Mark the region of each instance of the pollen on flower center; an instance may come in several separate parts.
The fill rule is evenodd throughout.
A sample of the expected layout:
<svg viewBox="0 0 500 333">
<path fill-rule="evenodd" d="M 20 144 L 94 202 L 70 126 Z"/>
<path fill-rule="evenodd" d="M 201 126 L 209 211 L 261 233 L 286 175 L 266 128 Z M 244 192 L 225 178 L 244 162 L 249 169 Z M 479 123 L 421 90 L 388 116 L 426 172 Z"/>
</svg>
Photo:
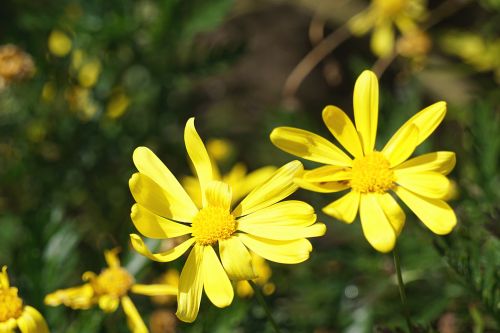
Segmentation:
<svg viewBox="0 0 500 333">
<path fill-rule="evenodd" d="M 374 4 L 376 8 L 378 8 L 381 13 L 386 16 L 395 16 L 397 15 L 403 10 L 407 3 L 407 0 L 374 0 Z"/>
<path fill-rule="evenodd" d="M 197 243 L 203 245 L 211 245 L 215 243 L 219 240 L 228 239 L 236 230 L 236 222 L 234 216 L 229 213 L 225 208 L 209 206 L 200 210 L 193 220 L 192 223 L 192 234 L 195 238 Z"/>
<path fill-rule="evenodd" d="M 394 177 L 394 173 L 390 168 L 389 161 L 379 152 L 373 152 L 363 157 L 357 158 L 353 161 L 352 170 L 352 178 L 350 181 L 350 185 L 352 189 L 361 193 L 368 193 L 372 192 L 379 193 L 384 193 L 393 187 L 395 179 Z"/>
<path fill-rule="evenodd" d="M 17 288 L 12 287 L 10 288 L 6 288 L 0 289 L 0 323 L 5 322 L 11 318 L 16 319 L 21 316 L 23 307 L 23 303 L 22 299 L 17 296 L 18 292 Z"/>
<path fill-rule="evenodd" d="M 97 294 L 102 295 L 110 295 L 120 297 L 126 294 L 134 282 L 134 278 L 124 269 L 120 267 L 111 267 L 103 270 L 96 278 L 92 283 L 94 289 Z"/>
</svg>

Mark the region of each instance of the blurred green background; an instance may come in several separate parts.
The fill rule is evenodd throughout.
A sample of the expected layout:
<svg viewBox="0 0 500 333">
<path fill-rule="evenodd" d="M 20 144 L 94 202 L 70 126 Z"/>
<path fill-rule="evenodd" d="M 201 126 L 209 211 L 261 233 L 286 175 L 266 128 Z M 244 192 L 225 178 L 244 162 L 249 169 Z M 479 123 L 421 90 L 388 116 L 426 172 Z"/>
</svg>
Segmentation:
<svg viewBox="0 0 500 333">
<path fill-rule="evenodd" d="M 275 126 L 297 126 L 331 138 L 320 117 L 324 105 L 336 104 L 352 116 L 352 88 L 359 73 L 382 63 L 370 50 L 369 35 L 349 38 L 320 61 L 292 96 L 281 94 L 286 79 L 300 60 L 321 40 L 367 6 L 365 1 L 273 0 L 162 0 L 75 0 L 53 1 L 3 0 L 0 9 L 0 186 L 0 265 L 8 265 L 12 281 L 27 304 L 33 305 L 45 315 L 52 332 L 129 332 L 122 311 L 105 316 L 97 309 L 81 311 L 43 306 L 43 298 L 48 292 L 81 284 L 81 274 L 88 269 L 98 273 L 105 265 L 102 251 L 120 246 L 122 259 L 140 282 L 149 283 L 169 268 L 181 268 L 184 260 L 164 265 L 140 259 L 128 246 L 129 233 L 135 231 L 128 215 L 133 201 L 126 182 L 135 170 L 131 158 L 134 147 L 148 145 L 178 177 L 189 174 L 183 140 L 185 120 L 194 115 L 202 139 L 221 138 L 233 144 L 231 152 L 221 165 L 226 172 L 239 160 L 251 170 L 267 165 L 279 166 L 293 158 L 274 147 L 267 137 Z M 457 153 L 457 166 L 451 175 L 458 187 L 452 203 L 460 222 L 449 237 L 434 236 L 410 212 L 399 245 L 412 318 L 421 325 L 421 332 L 500 332 L 500 183 L 499 179 L 500 127 L 500 2 L 496 0 L 470 1 L 430 1 L 422 25 L 433 22 L 427 32 L 430 43 L 424 53 L 409 57 L 395 55 L 380 79 L 379 149 L 403 122 L 424 107 L 443 99 L 449 104 L 446 120 L 417 153 L 451 149 Z M 339 195 L 321 195 L 300 190 L 294 196 L 312 203 L 328 227 L 327 236 L 312 240 L 315 249 L 309 262 L 291 266 L 271 264 L 276 291 L 266 298 L 283 332 L 401 332 L 404 324 L 391 254 L 376 253 L 364 239 L 359 222 L 348 226 L 321 213 L 320 209 Z M 227 309 L 218 309 L 203 299 L 200 315 L 193 325 L 174 321 L 175 304 L 159 306 L 144 296 L 132 297 L 151 332 L 271 332 L 262 309 L 254 299 L 236 299 Z M 17 72 L 5 67 L 7 57 L 14 57 Z"/>
</svg>

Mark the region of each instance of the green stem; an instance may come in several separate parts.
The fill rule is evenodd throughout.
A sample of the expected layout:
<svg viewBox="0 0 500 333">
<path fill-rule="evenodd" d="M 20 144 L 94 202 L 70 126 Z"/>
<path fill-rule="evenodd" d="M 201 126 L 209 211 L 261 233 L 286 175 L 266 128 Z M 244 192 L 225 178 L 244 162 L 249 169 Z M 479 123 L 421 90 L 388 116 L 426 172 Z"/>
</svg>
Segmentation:
<svg viewBox="0 0 500 333">
<path fill-rule="evenodd" d="M 413 332 L 411 318 L 410 320 L 409 310 L 407 305 L 407 301 L 406 294 L 404 287 L 404 283 L 402 277 L 401 268 L 398 250 L 397 245 L 396 245 L 393 250 L 393 257 L 397 275 L 398 285 L 401 300 L 403 313 L 408 327 L 409 332 L 411 333 Z"/>
<path fill-rule="evenodd" d="M 272 316 L 271 312 L 269 307 L 265 301 L 264 297 L 260 290 L 260 288 L 256 285 L 254 281 L 250 280 L 248 280 L 249 284 L 250 284 L 254 291 L 258 301 L 263 308 L 267 316 L 269 321 L 273 327 L 276 333 L 280 333 L 281 332 L 277 324 Z"/>
</svg>

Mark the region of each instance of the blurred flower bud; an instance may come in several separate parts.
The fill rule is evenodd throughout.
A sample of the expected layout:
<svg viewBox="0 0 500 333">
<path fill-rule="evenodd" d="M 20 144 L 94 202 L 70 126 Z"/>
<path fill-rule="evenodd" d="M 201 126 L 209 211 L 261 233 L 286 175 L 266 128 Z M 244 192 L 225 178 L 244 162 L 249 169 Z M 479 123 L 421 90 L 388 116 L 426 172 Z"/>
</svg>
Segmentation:
<svg viewBox="0 0 500 333">
<path fill-rule="evenodd" d="M 67 55 L 71 50 L 72 46 L 72 42 L 68 35 L 63 32 L 59 30 L 53 30 L 49 36 L 48 43 L 48 47 L 50 52 L 54 55 L 58 57 L 63 57 Z"/>
</svg>

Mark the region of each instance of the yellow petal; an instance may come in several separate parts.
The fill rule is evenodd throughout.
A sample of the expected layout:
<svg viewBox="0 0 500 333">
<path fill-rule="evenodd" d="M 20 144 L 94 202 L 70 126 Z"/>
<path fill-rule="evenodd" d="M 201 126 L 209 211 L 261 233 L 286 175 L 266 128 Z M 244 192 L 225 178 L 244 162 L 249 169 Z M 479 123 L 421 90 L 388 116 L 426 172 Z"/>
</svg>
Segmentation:
<svg viewBox="0 0 500 333">
<path fill-rule="evenodd" d="M 352 172 L 350 168 L 333 166 L 331 165 L 327 165 L 325 166 L 319 167 L 315 169 L 304 171 L 302 177 L 305 181 L 310 182 L 325 182 L 340 181 L 347 180 L 352 178 Z"/>
<path fill-rule="evenodd" d="M 44 304 L 51 306 L 58 306 L 62 304 L 69 307 L 73 309 L 88 309 L 95 304 L 93 299 L 94 293 L 92 286 L 89 284 L 84 284 L 84 285 L 76 287 L 66 289 L 58 290 L 54 292 L 47 295 L 44 300 Z"/>
<path fill-rule="evenodd" d="M 166 284 L 153 284 L 149 285 L 141 284 L 135 284 L 131 287 L 131 291 L 134 293 L 149 296 L 154 296 L 173 295 L 177 295 L 178 291 L 178 287 Z"/>
<path fill-rule="evenodd" d="M 178 237 L 192 232 L 191 227 L 183 224 L 181 224 L 159 216 L 151 212 L 140 204 L 134 204 L 132 207 L 130 216 L 135 226 L 140 233 L 149 238 L 161 239 Z"/>
<path fill-rule="evenodd" d="M 238 228 L 250 225 L 260 226 L 264 225 L 283 226 L 288 226 L 305 227 L 313 224 L 316 220 L 316 216 L 314 213 L 314 208 L 305 202 L 294 200 L 287 200 L 275 204 L 242 217 L 238 218 Z"/>
<path fill-rule="evenodd" d="M 200 182 L 200 186 L 202 194 L 202 202 L 205 207 L 205 190 L 209 182 L 213 180 L 213 173 L 211 161 L 205 147 L 194 126 L 194 118 L 190 118 L 186 124 L 184 135 L 186 149 L 195 169 L 198 178 Z"/>
<path fill-rule="evenodd" d="M 356 216 L 358 211 L 360 200 L 360 193 L 356 191 L 350 191 L 350 192 L 333 202 L 323 208 L 322 211 L 327 214 L 341 221 L 348 223 L 352 223 Z"/>
<path fill-rule="evenodd" d="M 331 193 L 341 191 L 349 188 L 348 182 L 344 181 L 320 182 L 310 182 L 305 180 L 301 178 L 295 178 L 294 180 L 295 184 L 299 186 L 300 188 L 305 189 L 311 191 L 322 193 Z"/>
<path fill-rule="evenodd" d="M 231 280 L 250 280 L 256 278 L 256 276 L 253 270 L 252 259 L 248 251 L 241 241 L 236 237 L 233 236 L 227 239 L 219 241 L 219 251 L 222 263 L 228 275 Z"/>
<path fill-rule="evenodd" d="M 416 126 L 412 125 L 405 127 L 403 127 L 395 133 L 383 149 L 382 152 L 389 162 L 391 167 L 395 167 L 407 159 L 414 151 L 417 145 L 418 137 L 418 130 Z"/>
<path fill-rule="evenodd" d="M 229 211 L 230 209 L 232 197 L 232 191 L 229 185 L 225 183 L 218 181 L 210 181 L 207 185 L 205 190 L 206 200 L 207 205 L 210 206 L 222 208 Z"/>
<path fill-rule="evenodd" d="M 149 149 L 145 147 L 139 147 L 134 150 L 133 159 L 135 165 L 139 172 L 147 176 L 162 188 L 168 195 L 169 200 L 180 206 L 178 214 L 183 212 L 181 211 L 185 209 L 185 213 L 180 215 L 187 215 L 187 217 L 181 218 L 175 218 L 176 220 L 189 221 L 189 216 L 193 216 L 196 215 L 197 211 L 196 207 L 184 189 L 176 178 L 160 159 Z"/>
<path fill-rule="evenodd" d="M 121 303 L 123 308 L 124 313 L 126 314 L 128 327 L 134 333 L 147 333 L 149 332 L 141 317 L 131 299 L 127 296 L 123 296 L 121 299 Z"/>
<path fill-rule="evenodd" d="M 355 84 L 353 98 L 354 117 L 357 131 L 360 138 L 363 149 L 365 155 L 373 151 L 375 145 L 378 119 L 379 90 L 377 77 L 372 71 L 365 70 L 358 78 Z"/>
<path fill-rule="evenodd" d="M 432 172 L 432 171 L 412 173 L 404 172 L 397 172 L 400 170 L 395 170 L 396 183 L 401 186 L 415 193 L 425 197 L 441 199 L 448 194 L 450 186 L 450 181 L 443 175 L 437 172 Z"/>
<path fill-rule="evenodd" d="M 382 58 L 389 56 L 393 52 L 395 36 L 394 35 L 394 29 L 391 22 L 384 20 L 384 23 L 378 25 L 374 28 L 371 40 L 371 48 L 375 55 Z"/>
<path fill-rule="evenodd" d="M 373 26 L 375 22 L 376 18 L 372 11 L 368 9 L 369 10 L 364 10 L 351 18 L 348 22 L 348 26 L 350 30 L 354 35 L 359 36 L 363 35 L 369 31 Z"/>
<path fill-rule="evenodd" d="M 147 176 L 140 173 L 134 173 L 129 181 L 129 186 L 134 199 L 143 206 L 155 214 L 171 219 L 184 222 L 191 221 L 198 211 L 198 210 L 192 201 L 186 202 L 181 200 L 173 194 L 165 190 Z"/>
<path fill-rule="evenodd" d="M 298 172 L 302 172 L 303 168 L 302 164 L 298 161 L 292 161 L 278 169 L 267 181 L 250 192 L 240 203 L 234 210 L 233 215 L 238 216 L 246 215 L 269 206 L 287 197 L 296 191 L 298 187 L 293 181 Z"/>
<path fill-rule="evenodd" d="M 270 136 L 270 138 L 273 144 L 284 151 L 299 157 L 316 162 L 341 166 L 349 166 L 352 164 L 352 160 L 341 150 L 331 142 L 324 138 L 311 132 L 296 128 L 288 127 L 278 127 L 273 130 Z"/>
<path fill-rule="evenodd" d="M 0 322 L 0 333 L 14 333 L 15 331 L 18 327 L 17 320 L 13 318 L 11 318 L 4 322 Z"/>
<path fill-rule="evenodd" d="M 39 312 L 34 308 L 30 306 L 25 306 L 21 315 L 17 320 L 18 327 L 22 333 L 49 333 L 49 330 L 45 320 Z M 10 333 L 10 330 L 5 331 Z"/>
<path fill-rule="evenodd" d="M 360 140 L 353 123 L 343 111 L 337 107 L 333 106 L 326 106 L 322 113 L 323 121 L 334 136 L 348 152 L 355 157 L 359 157 L 363 156 L 363 151 Z"/>
<path fill-rule="evenodd" d="M 240 230 L 252 235 L 268 239 L 279 240 L 294 240 L 303 238 L 316 237 L 323 236 L 326 232 L 326 226 L 322 223 L 316 223 L 312 225 L 305 227 L 301 227 L 281 226 L 271 225 L 264 223 L 263 224 L 257 225 L 248 224 L 243 226 L 239 226 L 238 230 Z"/>
<path fill-rule="evenodd" d="M 395 192 L 401 199 L 415 214 L 434 234 L 443 235 L 450 233 L 453 229 L 457 222 L 455 213 L 447 203 L 442 200 L 436 199 L 426 198 L 400 187 L 396 187 Z"/>
<path fill-rule="evenodd" d="M 120 252 L 120 248 L 115 248 L 113 249 L 104 251 L 105 260 L 106 262 L 109 267 L 120 267 L 120 261 L 118 257 L 118 253 Z"/>
<path fill-rule="evenodd" d="M 434 131 L 444 118 L 446 113 L 446 102 L 440 101 L 422 110 L 416 114 L 405 123 L 398 131 L 400 131 L 405 127 L 410 126 L 411 124 L 415 125 L 418 129 L 418 135 L 417 146 L 427 138 Z"/>
<path fill-rule="evenodd" d="M 453 169 L 456 163 L 456 158 L 454 152 L 444 151 L 439 151 L 426 154 L 413 158 L 404 162 L 395 168 L 401 172 L 414 172 L 433 171 L 438 172 L 444 175 L 449 174 Z"/>
<path fill-rule="evenodd" d="M 137 252 L 150 259 L 156 261 L 163 262 L 167 262 L 172 261 L 178 258 L 188 250 L 189 248 L 195 241 L 194 237 L 190 238 L 179 245 L 167 251 L 160 253 L 155 254 L 150 252 L 150 251 L 139 236 L 135 234 L 130 234 L 131 242 L 132 246 Z"/>
<path fill-rule="evenodd" d="M 204 266 L 203 271 L 204 288 L 207 295 L 211 302 L 218 307 L 221 308 L 229 306 L 232 302 L 234 295 L 233 288 L 227 274 L 217 256 L 212 246 L 204 246 L 203 265 Z"/>
<path fill-rule="evenodd" d="M 196 244 L 188 257 L 180 276 L 179 287 L 179 292 L 177 297 L 178 305 L 176 316 L 182 321 L 192 323 L 196 318 L 198 314 L 203 288 L 203 279 L 204 275 L 203 271 L 204 247 Z"/>
<path fill-rule="evenodd" d="M 120 299 L 115 296 L 107 295 L 103 295 L 99 297 L 98 303 L 100 308 L 105 312 L 114 312 L 117 308 L 119 304 L 119 300 Z"/>
<path fill-rule="evenodd" d="M 276 262 L 286 264 L 294 264 L 302 262 L 308 259 L 309 255 L 312 250 L 312 244 L 306 239 L 302 239 L 287 241 L 270 240 L 242 233 L 238 233 L 237 236 L 249 249 L 265 259 Z"/>
<path fill-rule="evenodd" d="M 2 270 L 0 273 L 0 287 L 6 289 L 8 289 L 10 286 L 9 278 L 7 272 L 7 266 L 3 265 L 5 266 L 2 266 Z"/>
<path fill-rule="evenodd" d="M 406 216 L 404 212 L 400 206 L 397 202 L 392 196 L 392 195 L 388 193 L 378 194 L 377 197 L 378 202 L 382 208 L 386 216 L 391 224 L 397 235 L 399 235 L 401 232 L 405 223 Z"/>
<path fill-rule="evenodd" d="M 360 216 L 363 232 L 368 241 L 377 251 L 385 253 L 391 251 L 394 247 L 396 240 L 396 235 L 395 231 L 377 200 L 376 195 L 370 194 L 362 194 L 360 202 Z"/>
</svg>

